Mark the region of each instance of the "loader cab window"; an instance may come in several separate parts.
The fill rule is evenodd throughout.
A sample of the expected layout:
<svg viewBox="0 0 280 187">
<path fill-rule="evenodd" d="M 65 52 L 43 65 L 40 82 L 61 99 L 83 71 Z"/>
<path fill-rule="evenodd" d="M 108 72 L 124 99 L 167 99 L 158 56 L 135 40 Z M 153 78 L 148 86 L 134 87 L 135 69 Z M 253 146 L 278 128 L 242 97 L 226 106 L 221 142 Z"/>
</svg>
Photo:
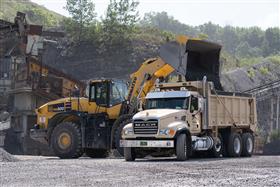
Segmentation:
<svg viewBox="0 0 280 187">
<path fill-rule="evenodd" d="M 97 82 L 92 84 L 91 83 L 90 89 L 90 93 L 89 98 L 91 102 L 96 102 L 97 105 L 102 106 L 108 106 L 108 99 L 109 101 L 108 94 L 108 83 L 106 82 Z"/>
<path fill-rule="evenodd" d="M 110 106 L 112 106 L 122 103 L 124 101 L 125 101 L 127 93 L 127 85 L 125 83 L 121 82 L 113 81 L 111 85 L 110 94 Z"/>
<path fill-rule="evenodd" d="M 99 84 L 97 84 L 95 90 L 96 88 L 96 104 L 102 106 L 107 106 L 108 104 L 108 88 L 107 84 L 101 83 Z"/>
</svg>

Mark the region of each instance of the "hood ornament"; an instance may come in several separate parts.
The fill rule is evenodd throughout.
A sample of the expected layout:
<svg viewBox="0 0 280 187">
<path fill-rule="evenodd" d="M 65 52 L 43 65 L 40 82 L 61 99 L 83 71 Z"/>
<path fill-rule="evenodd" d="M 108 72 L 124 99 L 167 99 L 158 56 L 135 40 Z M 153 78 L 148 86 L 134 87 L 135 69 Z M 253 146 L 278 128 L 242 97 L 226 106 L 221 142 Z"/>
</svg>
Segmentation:
<svg viewBox="0 0 280 187">
<path fill-rule="evenodd" d="M 146 111 L 146 117 L 150 116 L 149 115 L 148 111 L 147 113 Z"/>
</svg>

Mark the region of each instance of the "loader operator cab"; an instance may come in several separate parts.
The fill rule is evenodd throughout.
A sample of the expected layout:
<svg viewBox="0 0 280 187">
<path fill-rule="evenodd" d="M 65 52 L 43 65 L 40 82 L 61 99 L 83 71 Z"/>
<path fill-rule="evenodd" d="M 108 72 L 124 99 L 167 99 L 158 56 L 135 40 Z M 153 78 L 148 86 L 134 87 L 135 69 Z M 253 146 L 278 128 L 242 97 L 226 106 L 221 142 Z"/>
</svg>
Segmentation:
<svg viewBox="0 0 280 187">
<path fill-rule="evenodd" d="M 121 103 L 125 101 L 126 100 L 127 92 L 127 86 L 124 82 L 117 80 L 100 80 L 98 81 L 92 81 L 89 86 L 89 102 L 95 102 L 99 106 L 106 107 L 111 107 Z"/>
</svg>

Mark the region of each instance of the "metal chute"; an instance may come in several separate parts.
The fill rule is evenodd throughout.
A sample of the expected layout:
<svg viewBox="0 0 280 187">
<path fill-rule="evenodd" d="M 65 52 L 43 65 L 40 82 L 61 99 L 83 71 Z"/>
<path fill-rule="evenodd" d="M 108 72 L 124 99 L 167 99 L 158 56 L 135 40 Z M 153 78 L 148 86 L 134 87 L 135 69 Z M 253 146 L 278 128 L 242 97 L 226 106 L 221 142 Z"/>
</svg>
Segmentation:
<svg viewBox="0 0 280 187">
<path fill-rule="evenodd" d="M 219 90 L 223 90 L 220 81 L 220 75 L 221 63 L 219 59 L 220 57 L 221 45 L 207 41 L 195 39 L 184 38 L 183 40 L 169 42 L 160 47 L 160 56 L 166 63 L 170 65 L 180 74 L 184 76 L 186 80 L 191 81 L 202 80 L 205 75 L 208 80 L 213 82 L 216 89 Z"/>
</svg>

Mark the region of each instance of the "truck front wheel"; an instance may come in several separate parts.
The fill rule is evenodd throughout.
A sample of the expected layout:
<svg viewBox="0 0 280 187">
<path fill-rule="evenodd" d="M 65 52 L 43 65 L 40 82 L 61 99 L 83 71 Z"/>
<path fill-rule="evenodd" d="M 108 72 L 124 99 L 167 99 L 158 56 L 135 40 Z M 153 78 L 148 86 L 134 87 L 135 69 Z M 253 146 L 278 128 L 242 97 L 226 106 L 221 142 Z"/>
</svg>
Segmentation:
<svg viewBox="0 0 280 187">
<path fill-rule="evenodd" d="M 184 161 L 188 159 L 188 151 L 187 142 L 187 138 L 186 134 L 181 134 L 177 137 L 176 144 L 176 152 L 177 160 L 180 161 Z"/>
<path fill-rule="evenodd" d="M 228 153 L 230 157 L 239 157 L 241 155 L 242 147 L 242 143 L 240 135 L 237 133 L 231 133 L 229 138 L 228 141 Z"/>
<path fill-rule="evenodd" d="M 81 156 L 83 154 L 82 143 L 82 138 L 80 129 L 78 125 L 72 122 L 62 122 L 55 127 L 51 136 L 51 144 L 55 155 L 63 159 L 77 158 Z"/>
<path fill-rule="evenodd" d="M 245 157 L 251 157 L 253 152 L 254 144 L 254 139 L 252 134 L 250 133 L 246 133 L 242 134 L 242 143 L 243 147 L 241 155 Z"/>
<path fill-rule="evenodd" d="M 136 158 L 135 148 L 129 147 L 125 147 L 124 150 L 124 156 L 126 161 L 134 161 Z"/>
</svg>

